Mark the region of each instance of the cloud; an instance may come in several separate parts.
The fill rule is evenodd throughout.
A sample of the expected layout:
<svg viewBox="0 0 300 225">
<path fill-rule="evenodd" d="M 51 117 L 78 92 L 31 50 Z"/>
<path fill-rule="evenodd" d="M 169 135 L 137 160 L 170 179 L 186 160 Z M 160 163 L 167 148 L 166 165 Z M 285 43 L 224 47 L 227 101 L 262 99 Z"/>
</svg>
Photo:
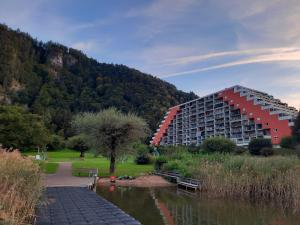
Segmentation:
<svg viewBox="0 0 300 225">
<path fill-rule="evenodd" d="M 283 48 L 282 51 L 278 51 L 275 53 L 264 54 L 258 55 L 244 59 L 242 59 L 234 61 L 213 66 L 206 67 L 190 70 L 175 73 L 163 75 L 159 77 L 172 77 L 181 75 L 185 75 L 189 74 L 202 72 L 212 70 L 225 68 L 243 65 L 248 64 L 262 63 L 271 62 L 275 62 L 296 61 L 300 61 L 300 49 L 294 49 L 286 48 L 288 49 Z M 272 48 L 270 52 L 271 52 L 275 51 Z M 225 55 L 227 54 L 223 53 L 221 54 Z M 259 51 L 255 51 L 256 53 Z M 233 52 L 229 53 L 230 54 Z"/>
<path fill-rule="evenodd" d="M 98 45 L 94 42 L 96 41 L 82 41 L 74 43 L 71 47 L 82 51 L 88 51 L 96 47 Z"/>
<path fill-rule="evenodd" d="M 281 53 L 279 52 L 285 53 L 297 50 L 297 48 L 266 48 L 264 49 L 252 49 L 242 50 L 228 51 L 218 52 L 200 55 L 196 55 L 183 57 L 171 59 L 167 59 L 163 64 L 168 65 L 177 65 L 194 63 L 204 61 L 209 59 L 214 58 L 229 56 L 235 56 L 251 54 L 256 54 L 269 53 L 267 54 L 274 53 Z"/>
</svg>

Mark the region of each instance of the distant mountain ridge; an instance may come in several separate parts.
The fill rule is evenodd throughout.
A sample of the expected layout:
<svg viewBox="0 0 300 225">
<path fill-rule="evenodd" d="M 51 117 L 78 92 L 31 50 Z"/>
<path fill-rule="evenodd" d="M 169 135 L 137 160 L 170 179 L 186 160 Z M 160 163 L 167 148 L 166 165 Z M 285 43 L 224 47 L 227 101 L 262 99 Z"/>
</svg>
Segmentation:
<svg viewBox="0 0 300 225">
<path fill-rule="evenodd" d="M 48 127 L 54 132 L 63 134 L 67 137 L 70 130 L 70 122 L 74 114 L 86 111 L 96 111 L 113 106 L 124 112 L 134 112 L 146 119 L 153 131 L 156 127 L 169 107 L 197 98 L 194 93 L 187 93 L 177 90 L 175 86 L 160 79 L 123 65 L 100 63 L 93 59 L 89 58 L 80 51 L 52 42 L 43 43 L 36 40 L 26 33 L 13 30 L 4 25 L 0 25 L 0 103 L 5 104 L 18 104 L 26 106 L 33 112 L 42 115 Z"/>
</svg>

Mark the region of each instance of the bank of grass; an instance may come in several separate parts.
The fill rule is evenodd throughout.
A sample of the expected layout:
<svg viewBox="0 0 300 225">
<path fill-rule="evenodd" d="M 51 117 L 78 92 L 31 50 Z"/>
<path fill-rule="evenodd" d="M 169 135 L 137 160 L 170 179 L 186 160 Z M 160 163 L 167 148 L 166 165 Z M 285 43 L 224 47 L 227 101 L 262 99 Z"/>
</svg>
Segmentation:
<svg viewBox="0 0 300 225">
<path fill-rule="evenodd" d="M 100 177 L 109 177 L 109 160 L 106 158 L 101 156 L 95 157 L 94 154 L 87 152 L 84 158 L 79 158 L 80 154 L 79 152 L 66 149 L 62 150 L 47 152 L 47 160 L 41 164 L 42 169 L 47 173 L 55 173 L 58 166 L 58 162 L 72 162 L 73 176 L 80 176 L 76 171 L 77 168 L 98 168 Z M 138 176 L 142 174 L 146 174 L 153 171 L 153 165 L 138 165 L 134 163 L 134 157 L 129 157 L 121 162 L 117 162 L 115 176 Z M 28 152 L 23 154 L 27 156 L 32 156 L 36 154 L 36 152 Z M 81 174 L 81 176 L 88 176 L 88 174 Z"/>
<path fill-rule="evenodd" d="M 128 161 L 121 163 L 122 162 L 117 163 L 115 175 L 118 176 L 135 176 L 144 175 L 153 171 L 153 165 L 138 165 L 133 162 L 133 160 L 128 160 Z M 78 176 L 77 172 L 75 174 L 76 168 L 98 168 L 99 174 L 97 174 L 101 177 L 108 177 L 109 175 L 109 162 L 106 158 L 101 158 L 96 160 L 94 159 L 86 159 L 82 161 L 73 162 L 72 164 L 73 174 L 74 176 Z M 88 174 L 82 174 L 85 176 Z"/>
<path fill-rule="evenodd" d="M 177 170 L 184 175 L 198 179 L 203 182 L 202 191 L 206 191 L 211 195 L 222 197 L 229 197 L 246 198 L 254 200 L 270 200 L 279 202 L 283 205 L 290 207 L 298 211 L 300 210 L 300 161 L 295 155 L 287 156 L 257 157 L 246 154 L 242 155 L 222 154 L 215 153 L 211 154 L 200 153 L 196 154 L 181 153 L 176 156 L 169 156 L 167 162 L 163 168 L 167 170 Z"/>
<path fill-rule="evenodd" d="M 25 224 L 32 224 L 35 213 L 35 209 L 42 192 L 41 174 L 39 166 L 30 159 L 22 157 L 20 153 L 16 152 L 9 153 L 4 151 L 3 149 L 0 149 L 0 224 L 14 225 Z"/>
<path fill-rule="evenodd" d="M 56 173 L 57 169 L 58 169 L 59 163 L 53 162 L 40 162 L 40 166 L 42 171 L 47 174 L 52 174 Z"/>
</svg>

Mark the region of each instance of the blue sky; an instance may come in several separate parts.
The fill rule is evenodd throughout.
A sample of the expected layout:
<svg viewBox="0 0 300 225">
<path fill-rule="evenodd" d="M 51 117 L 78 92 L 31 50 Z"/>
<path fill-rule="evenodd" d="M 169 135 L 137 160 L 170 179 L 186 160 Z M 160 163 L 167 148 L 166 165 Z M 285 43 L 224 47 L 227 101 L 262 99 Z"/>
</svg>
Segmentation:
<svg viewBox="0 0 300 225">
<path fill-rule="evenodd" d="M 89 56 L 94 58 L 101 62 L 124 64 L 161 78 L 176 85 L 180 89 L 186 91 L 193 91 L 200 96 L 237 84 L 267 92 L 300 109 L 300 0 L 151 0 L 88 0 L 84 1 L 76 0 L 0 0 L 0 22 L 29 33 L 40 40 L 47 41 L 52 40 L 81 50 Z"/>
</svg>

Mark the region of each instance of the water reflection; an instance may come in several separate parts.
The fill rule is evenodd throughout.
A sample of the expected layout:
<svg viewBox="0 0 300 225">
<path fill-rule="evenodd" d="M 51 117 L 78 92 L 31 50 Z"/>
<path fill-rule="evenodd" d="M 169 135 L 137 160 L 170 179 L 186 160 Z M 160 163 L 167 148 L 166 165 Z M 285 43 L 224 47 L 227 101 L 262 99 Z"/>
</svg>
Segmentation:
<svg viewBox="0 0 300 225">
<path fill-rule="evenodd" d="M 249 202 L 226 199 L 211 199 L 204 195 L 194 195 L 175 188 L 157 188 L 153 189 L 128 187 L 116 187 L 114 191 L 111 191 L 110 187 L 98 187 L 97 193 L 117 205 L 145 225 L 231 225 L 300 225 L 300 215 L 294 215 L 290 212 L 284 212 L 276 207 L 272 207 L 265 204 L 263 205 L 254 204 Z"/>
</svg>

